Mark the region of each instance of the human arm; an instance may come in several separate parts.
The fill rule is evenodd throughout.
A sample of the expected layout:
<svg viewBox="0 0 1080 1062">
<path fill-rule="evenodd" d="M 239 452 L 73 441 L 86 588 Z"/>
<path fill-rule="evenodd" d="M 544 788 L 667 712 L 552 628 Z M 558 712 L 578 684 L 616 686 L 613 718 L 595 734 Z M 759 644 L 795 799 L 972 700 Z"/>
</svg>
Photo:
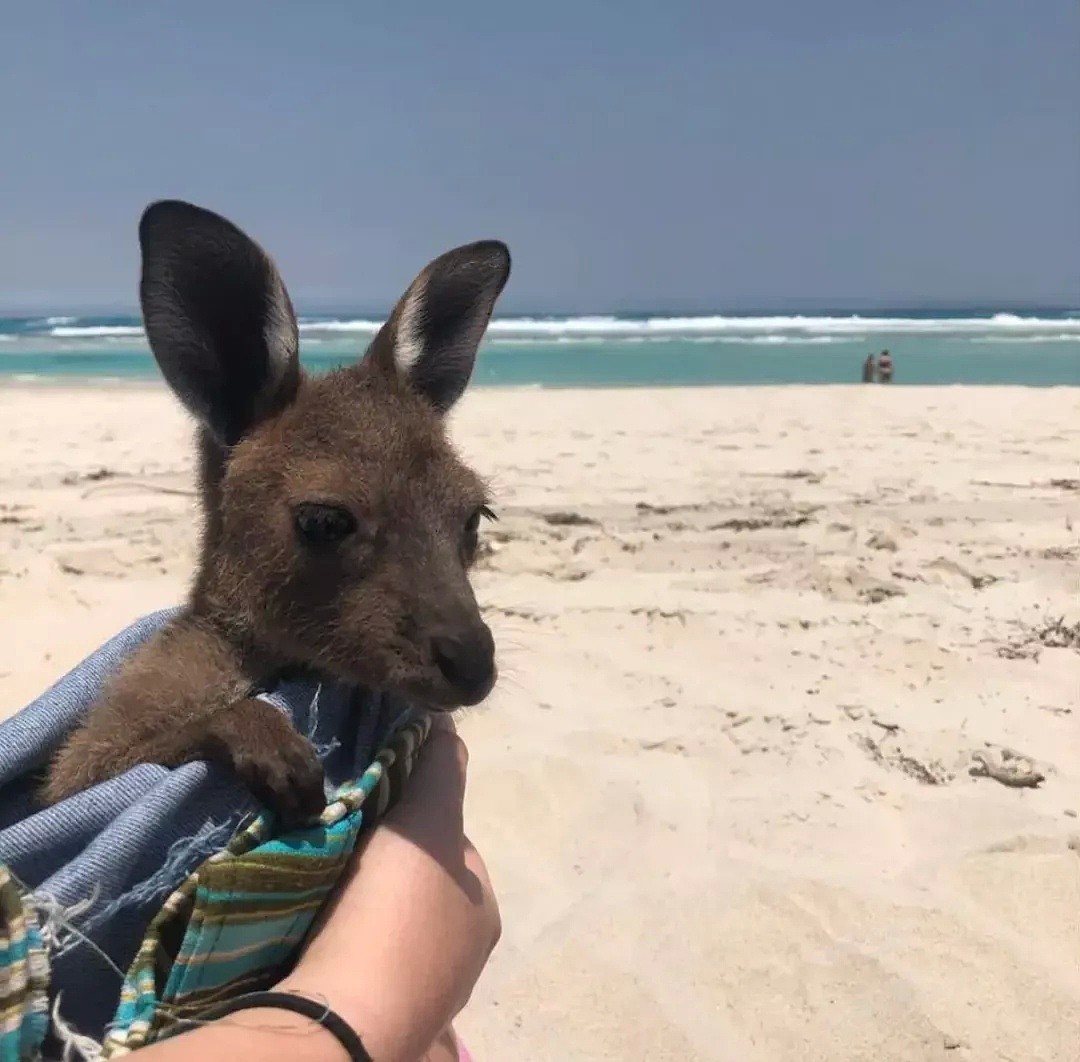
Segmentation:
<svg viewBox="0 0 1080 1062">
<path fill-rule="evenodd" d="M 498 909 L 484 863 L 463 832 L 463 807 L 467 762 L 466 746 L 450 727 L 435 727 L 398 802 L 366 839 L 294 971 L 278 987 L 326 1004 L 358 1032 L 374 1062 L 417 1062 L 440 1037 L 467 1000 L 501 932 Z M 276 1008 L 243 1011 L 140 1051 L 147 1062 L 235 1062 L 246 1057 L 272 1062 L 342 1062 L 347 1056 L 333 1037 L 310 1020 Z"/>
</svg>

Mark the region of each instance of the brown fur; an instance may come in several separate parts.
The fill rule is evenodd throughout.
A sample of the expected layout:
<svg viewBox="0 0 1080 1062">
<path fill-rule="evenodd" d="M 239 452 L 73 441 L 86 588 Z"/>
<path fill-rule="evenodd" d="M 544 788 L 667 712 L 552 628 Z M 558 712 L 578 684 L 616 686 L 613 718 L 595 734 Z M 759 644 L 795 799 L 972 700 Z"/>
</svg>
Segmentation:
<svg viewBox="0 0 1080 1062">
<path fill-rule="evenodd" d="M 173 257 L 164 287 L 157 288 L 144 241 L 144 314 L 154 352 L 181 399 L 203 416 L 198 438 L 204 528 L 197 574 L 186 610 L 121 668 L 53 763 L 43 795 L 51 803 L 145 761 L 174 765 L 203 757 L 225 763 L 261 798 L 292 819 L 310 816 L 323 806 L 322 770 L 313 749 L 275 708 L 251 696 L 296 666 L 371 689 L 392 691 L 434 709 L 451 709 L 483 698 L 495 682 L 494 648 L 466 575 L 476 549 L 476 519 L 488 500 L 483 481 L 458 458 L 447 439 L 443 414 L 460 390 L 505 274 L 465 248 L 433 263 L 413 284 L 360 363 L 319 378 L 305 378 L 291 362 L 234 357 L 235 337 L 226 329 L 220 362 L 225 389 L 242 390 L 206 414 L 202 368 L 188 378 L 173 352 L 192 320 L 201 344 L 217 343 L 219 305 L 182 271 L 191 255 L 217 255 L 198 269 L 218 268 L 230 283 L 238 256 L 259 250 L 217 216 L 174 205 L 184 224 L 207 225 L 210 242 L 176 250 L 172 235 L 162 244 Z M 299 506 L 332 505 L 349 513 L 357 529 L 329 547 L 311 547 L 297 529 Z M 424 355 L 412 369 L 401 353 L 410 292 L 423 312 L 407 321 L 414 346 L 421 335 Z M 259 305 L 264 283 L 278 282 L 271 263 L 260 259 L 254 303 Z M 237 439 L 222 438 L 221 423 L 234 421 L 240 415 Z M 498 258 L 500 245 L 473 245 Z M 268 336 L 281 322 L 267 317 Z"/>
</svg>

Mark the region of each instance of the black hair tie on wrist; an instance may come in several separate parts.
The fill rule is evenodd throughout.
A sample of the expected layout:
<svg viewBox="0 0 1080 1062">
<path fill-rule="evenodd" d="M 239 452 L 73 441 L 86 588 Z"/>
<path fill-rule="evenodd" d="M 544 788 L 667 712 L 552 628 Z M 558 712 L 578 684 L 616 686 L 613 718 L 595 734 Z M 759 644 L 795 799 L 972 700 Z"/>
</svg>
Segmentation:
<svg viewBox="0 0 1080 1062">
<path fill-rule="evenodd" d="M 353 1062 L 373 1062 L 357 1033 L 338 1015 L 326 1005 L 306 997 L 286 992 L 265 991 L 244 995 L 211 1007 L 201 1014 L 198 1019 L 182 1019 L 178 1024 L 182 1026 L 200 1025 L 217 1020 L 242 1010 L 265 1008 L 281 1009 L 294 1012 L 310 1019 L 323 1027 L 336 1038 Z"/>
</svg>

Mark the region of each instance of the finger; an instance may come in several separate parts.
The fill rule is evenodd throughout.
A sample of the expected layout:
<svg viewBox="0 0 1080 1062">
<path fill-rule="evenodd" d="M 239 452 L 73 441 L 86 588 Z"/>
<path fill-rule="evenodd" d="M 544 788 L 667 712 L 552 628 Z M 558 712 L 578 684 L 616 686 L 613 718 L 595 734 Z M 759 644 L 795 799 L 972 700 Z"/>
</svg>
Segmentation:
<svg viewBox="0 0 1080 1062">
<path fill-rule="evenodd" d="M 436 712 L 429 712 L 432 731 L 447 731 L 451 733 L 457 733 L 457 729 L 455 720 L 452 714 L 448 712 Z"/>
<path fill-rule="evenodd" d="M 440 731 L 429 735 L 398 801 L 381 820 L 379 833 L 389 833 L 425 852 L 455 878 L 464 873 L 464 804 L 467 758 L 466 746 L 456 734 Z"/>
<path fill-rule="evenodd" d="M 468 761 L 468 749 L 461 737 L 455 732 L 439 729 L 431 732 L 420 751 L 412 773 L 403 789 L 399 807 L 411 806 L 432 801 L 448 802 L 460 811 L 464 798 Z"/>
</svg>

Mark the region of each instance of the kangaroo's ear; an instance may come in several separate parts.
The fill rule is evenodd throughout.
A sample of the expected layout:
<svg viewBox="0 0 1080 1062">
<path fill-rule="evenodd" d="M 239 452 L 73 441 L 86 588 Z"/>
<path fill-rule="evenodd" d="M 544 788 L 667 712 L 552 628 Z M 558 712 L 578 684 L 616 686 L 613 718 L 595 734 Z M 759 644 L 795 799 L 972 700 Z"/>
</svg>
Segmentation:
<svg viewBox="0 0 1080 1062">
<path fill-rule="evenodd" d="M 497 300 L 509 277 L 511 262 L 508 247 L 499 241 L 481 241 L 451 250 L 431 262 L 412 283 L 370 346 L 367 359 L 392 373 L 425 398 L 440 414 L 448 411 L 464 392 L 472 372 L 478 348 Z"/>
<path fill-rule="evenodd" d="M 146 208 L 139 226 L 142 267 L 140 297 L 149 344 L 166 380 L 185 406 L 196 415 L 219 443 L 232 446 L 264 418 L 293 401 L 300 381 L 297 324 L 287 291 L 270 257 L 237 227 L 217 214 L 181 201 L 159 201 Z"/>
</svg>

